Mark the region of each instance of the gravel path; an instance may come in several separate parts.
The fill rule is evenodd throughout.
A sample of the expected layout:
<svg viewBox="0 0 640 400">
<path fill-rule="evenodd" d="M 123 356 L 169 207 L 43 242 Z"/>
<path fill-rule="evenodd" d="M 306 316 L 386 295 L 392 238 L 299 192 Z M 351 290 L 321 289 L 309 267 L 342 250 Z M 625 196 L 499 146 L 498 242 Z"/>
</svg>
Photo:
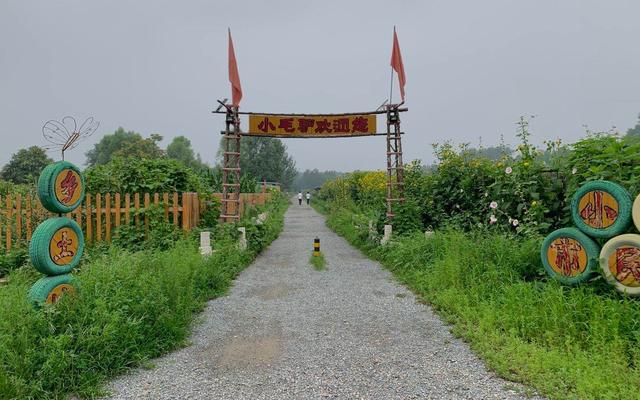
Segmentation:
<svg viewBox="0 0 640 400">
<path fill-rule="evenodd" d="M 465 343 L 451 336 L 447 327 L 427 306 L 419 303 L 410 291 L 394 282 L 389 272 L 364 256 L 325 226 L 323 217 L 306 205 L 298 206 L 296 201 L 286 213 L 284 232 L 239 277 L 228 295 L 210 302 L 193 332 L 192 345 L 154 361 L 155 369 L 138 370 L 111 383 L 109 387 L 114 399 L 393 399 L 524 399 L 522 387 L 498 378 L 487 370 Z M 308 263 L 315 235 L 321 238 L 322 249 L 327 261 L 327 270 L 316 271 Z"/>
</svg>

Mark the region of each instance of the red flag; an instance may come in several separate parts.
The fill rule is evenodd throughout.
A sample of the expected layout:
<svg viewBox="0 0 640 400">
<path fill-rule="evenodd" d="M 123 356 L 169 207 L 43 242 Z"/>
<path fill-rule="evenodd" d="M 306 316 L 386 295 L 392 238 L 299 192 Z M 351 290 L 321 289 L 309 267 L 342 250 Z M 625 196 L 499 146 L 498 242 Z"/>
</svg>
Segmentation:
<svg viewBox="0 0 640 400">
<path fill-rule="evenodd" d="M 398 76 L 399 84 L 402 100 L 403 101 L 405 100 L 404 85 L 405 87 L 406 79 L 401 53 L 397 36 L 396 31 L 394 25 L 394 32 L 393 47 L 391 61 L 390 65 L 396 72 Z"/>
<path fill-rule="evenodd" d="M 228 49 L 228 58 L 229 76 L 229 80 L 231 84 L 232 94 L 232 105 L 238 107 L 242 97 L 242 90 L 236 60 L 230 29 L 228 31 L 229 38 Z"/>
</svg>

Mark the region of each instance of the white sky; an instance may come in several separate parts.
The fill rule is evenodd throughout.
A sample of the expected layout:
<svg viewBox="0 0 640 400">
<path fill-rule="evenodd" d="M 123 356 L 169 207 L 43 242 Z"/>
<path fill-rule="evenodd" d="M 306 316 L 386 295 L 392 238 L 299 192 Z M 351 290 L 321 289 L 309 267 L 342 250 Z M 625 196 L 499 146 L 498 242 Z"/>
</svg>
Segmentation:
<svg viewBox="0 0 640 400">
<path fill-rule="evenodd" d="M 188 136 L 205 161 L 213 162 L 224 118 L 210 114 L 217 98 L 231 97 L 227 76 L 227 26 L 232 29 L 244 95 L 242 110 L 265 112 L 348 112 L 373 110 L 388 96 L 393 24 L 397 26 L 407 77 L 407 105 L 411 111 L 403 115 L 405 161 L 420 157 L 425 163 L 433 160 L 430 143 L 445 141 L 497 144 L 502 133 L 508 143 L 514 143 L 515 123 L 520 115 L 537 115 L 531 126 L 536 143 L 560 137 L 571 143 L 583 135 L 583 124 L 594 130 L 608 130 L 612 125 L 623 131 L 635 124 L 640 108 L 640 4 L 637 0 L 587 1 L 568 0 L 400 1 L 304 1 L 66 1 L 0 0 L 0 165 L 20 148 L 45 144 L 40 132 L 43 122 L 70 114 L 82 119 L 92 115 L 102 123 L 99 132 L 68 156 L 71 161 L 84 164 L 84 153 L 105 134 L 113 132 L 119 125 L 147 136 L 155 132 L 165 136 L 163 147 L 176 135 Z M 385 139 L 379 138 L 292 140 L 285 141 L 300 169 L 311 168 L 343 170 L 385 168 Z"/>
</svg>

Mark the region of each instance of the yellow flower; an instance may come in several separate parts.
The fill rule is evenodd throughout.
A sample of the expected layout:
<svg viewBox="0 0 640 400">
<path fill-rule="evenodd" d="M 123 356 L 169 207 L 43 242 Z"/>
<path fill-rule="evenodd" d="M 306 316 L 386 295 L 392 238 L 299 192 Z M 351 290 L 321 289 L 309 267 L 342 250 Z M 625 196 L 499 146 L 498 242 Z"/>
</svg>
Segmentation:
<svg viewBox="0 0 640 400">
<path fill-rule="evenodd" d="M 535 200 L 531 202 L 531 206 L 535 206 L 534 207 L 538 204 L 537 201 L 536 202 Z"/>
</svg>

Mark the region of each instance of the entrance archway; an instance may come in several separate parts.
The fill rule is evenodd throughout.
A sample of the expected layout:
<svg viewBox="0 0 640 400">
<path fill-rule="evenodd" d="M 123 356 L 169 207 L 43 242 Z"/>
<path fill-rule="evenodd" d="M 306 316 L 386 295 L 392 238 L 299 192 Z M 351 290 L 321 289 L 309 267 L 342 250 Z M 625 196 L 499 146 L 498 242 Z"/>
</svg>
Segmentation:
<svg viewBox="0 0 640 400">
<path fill-rule="evenodd" d="M 221 132 L 224 136 L 222 199 L 220 218 L 225 222 L 237 221 L 240 217 L 240 182 L 241 170 L 240 163 L 241 149 L 240 145 L 242 136 L 289 138 L 323 138 L 377 136 L 386 136 L 387 184 L 387 218 L 394 219 L 394 204 L 404 202 L 404 170 L 402 158 L 402 137 L 400 113 L 408 111 L 408 108 L 401 108 L 404 103 L 386 105 L 381 109 L 369 112 L 333 114 L 285 114 L 241 112 L 235 107 L 218 100 L 220 106 L 212 112 L 225 115 L 225 130 Z M 377 115 L 386 115 L 386 132 L 381 133 L 377 132 Z M 242 132 L 240 128 L 240 115 L 249 115 L 249 132 Z"/>
</svg>

